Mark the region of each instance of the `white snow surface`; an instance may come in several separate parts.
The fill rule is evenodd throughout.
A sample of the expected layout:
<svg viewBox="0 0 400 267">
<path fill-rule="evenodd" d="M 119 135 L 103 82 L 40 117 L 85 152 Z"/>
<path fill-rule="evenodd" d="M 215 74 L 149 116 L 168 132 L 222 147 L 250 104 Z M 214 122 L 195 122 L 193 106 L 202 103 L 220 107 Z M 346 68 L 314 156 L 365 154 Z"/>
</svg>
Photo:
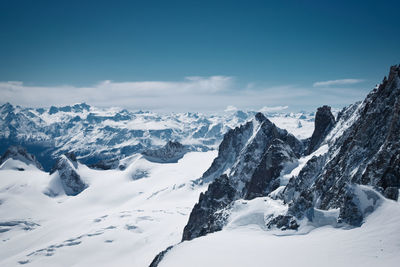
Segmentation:
<svg viewBox="0 0 400 267">
<path fill-rule="evenodd" d="M 172 244 L 176 244 L 181 240 L 182 232 L 192 208 L 198 199 L 199 194 L 207 187 L 191 187 L 191 180 L 198 179 L 209 166 L 217 154 L 216 150 L 207 152 L 190 152 L 176 163 L 161 164 L 149 162 L 139 155 L 133 156 L 129 159 L 130 163 L 126 170 L 93 170 L 79 163 L 77 170 L 79 175 L 89 184 L 88 188 L 76 196 L 66 196 L 65 194 L 52 198 L 44 194 L 51 182 L 51 175 L 33 167 L 21 172 L 14 169 L 15 161 L 2 165 L 13 167 L 0 169 L 0 266 L 63 266 L 148 266 L 156 254 Z"/>
<path fill-rule="evenodd" d="M 167 253 L 159 267 L 182 267 L 186 266 L 197 267 L 214 267 L 227 266 L 231 267 L 254 266 L 274 266 L 289 267 L 296 266 L 321 267 L 336 267 L 340 266 L 363 267 L 369 266 L 380 267 L 392 267 L 399 266 L 400 258 L 400 203 L 391 200 L 381 199 L 382 202 L 377 210 L 367 217 L 363 225 L 357 228 L 336 228 L 329 224 L 324 226 L 315 227 L 308 223 L 303 224 L 299 231 L 288 231 L 272 230 L 266 231 L 264 226 L 265 214 L 271 213 L 271 208 L 274 213 L 280 213 L 285 209 L 278 202 L 267 198 L 261 198 L 245 202 L 237 201 L 234 206 L 229 224 L 221 231 L 181 243 Z M 337 210 L 323 211 L 317 216 L 327 219 L 337 216 Z"/>
</svg>

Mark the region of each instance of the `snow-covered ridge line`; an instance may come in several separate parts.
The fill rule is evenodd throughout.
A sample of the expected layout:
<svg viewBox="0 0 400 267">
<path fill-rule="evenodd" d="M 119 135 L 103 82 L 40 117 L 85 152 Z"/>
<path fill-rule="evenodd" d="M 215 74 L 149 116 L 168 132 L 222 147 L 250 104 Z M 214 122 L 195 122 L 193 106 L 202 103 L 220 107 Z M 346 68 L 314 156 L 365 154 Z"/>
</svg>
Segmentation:
<svg viewBox="0 0 400 267">
<path fill-rule="evenodd" d="M 169 141 L 176 141 L 188 146 L 193 150 L 204 151 L 217 148 L 224 134 L 229 130 L 249 120 L 256 114 L 252 111 L 236 111 L 219 114 L 183 113 L 159 114 L 154 112 L 144 111 L 131 112 L 125 109 L 115 108 L 98 108 L 82 103 L 69 106 L 44 108 L 24 108 L 6 103 L 0 107 L 0 140 L 1 154 L 10 145 L 21 145 L 27 148 L 29 152 L 34 153 L 47 171 L 54 164 L 54 160 L 64 153 L 74 152 L 81 161 L 87 164 L 92 164 L 102 160 L 120 159 L 149 149 L 156 149 L 163 146 Z M 306 138 L 311 135 L 314 113 L 301 112 L 287 114 L 271 113 L 267 115 L 276 125 L 281 126 L 300 138 Z"/>
</svg>

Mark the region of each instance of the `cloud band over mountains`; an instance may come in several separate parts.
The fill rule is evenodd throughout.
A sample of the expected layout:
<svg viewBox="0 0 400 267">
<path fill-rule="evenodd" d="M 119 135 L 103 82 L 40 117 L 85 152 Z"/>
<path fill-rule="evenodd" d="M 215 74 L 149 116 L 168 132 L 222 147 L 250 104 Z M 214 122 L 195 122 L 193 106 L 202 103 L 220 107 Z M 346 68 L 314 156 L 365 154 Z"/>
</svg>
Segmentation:
<svg viewBox="0 0 400 267">
<path fill-rule="evenodd" d="M 353 84 L 363 81 L 358 79 L 335 80 L 322 82 L 317 82 L 311 87 L 293 85 L 271 86 L 254 83 L 239 85 L 235 78 L 230 76 L 210 76 L 206 77 L 192 76 L 178 81 L 149 81 L 117 82 L 106 80 L 91 86 L 73 86 L 69 85 L 55 86 L 45 86 L 27 85 L 22 82 L 14 81 L 0 82 L 1 103 L 8 102 L 22 106 L 33 107 L 56 105 L 67 105 L 82 102 L 101 107 L 118 106 L 135 110 L 139 109 L 170 112 L 193 111 L 209 112 L 216 111 L 222 111 L 228 106 L 233 106 L 242 109 L 260 110 L 264 107 L 276 111 L 286 109 L 299 110 L 305 108 L 315 109 L 316 98 L 319 103 L 342 106 L 362 98 L 369 89 L 364 92 L 358 89 L 350 88 L 339 88 L 332 90 L 319 89 L 313 87 L 328 87 L 332 85 L 346 85 Z"/>
<path fill-rule="evenodd" d="M 362 79 L 338 79 L 336 80 L 332 80 L 315 82 L 313 85 L 313 87 L 324 87 L 340 85 L 348 85 L 360 83 L 365 81 Z"/>
</svg>

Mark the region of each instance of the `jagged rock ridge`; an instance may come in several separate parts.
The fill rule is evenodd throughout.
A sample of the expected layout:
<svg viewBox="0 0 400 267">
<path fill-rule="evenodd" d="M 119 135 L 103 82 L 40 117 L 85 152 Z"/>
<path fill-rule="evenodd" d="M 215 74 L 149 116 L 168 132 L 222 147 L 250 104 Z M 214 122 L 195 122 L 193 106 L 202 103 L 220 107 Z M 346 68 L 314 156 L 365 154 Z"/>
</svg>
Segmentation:
<svg viewBox="0 0 400 267">
<path fill-rule="evenodd" d="M 362 223 L 365 212 L 360 209 L 360 200 L 358 195 L 353 192 L 356 185 L 369 185 L 389 199 L 397 200 L 400 184 L 400 101 L 400 66 L 392 66 L 388 78 L 384 78 L 383 82 L 369 94 L 364 101 L 355 108 L 348 109 L 350 114 L 339 114 L 345 118 L 355 118 L 350 127 L 345 130 L 341 136 L 332 140 L 327 154 L 318 158 L 310 160 L 298 177 L 291 180 L 285 190 L 285 199 L 289 204 L 289 214 L 297 218 L 302 218 L 309 211 L 316 208 L 325 210 L 335 208 L 340 208 L 339 221 L 358 226 Z"/>
<path fill-rule="evenodd" d="M 0 165 L 2 165 L 6 160 L 11 159 L 18 160 L 28 165 L 32 164 L 33 165 L 37 167 L 38 169 L 43 170 L 43 168 L 39 162 L 37 161 L 35 156 L 29 153 L 28 153 L 26 149 L 20 146 L 10 146 L 0 159 Z"/>
</svg>

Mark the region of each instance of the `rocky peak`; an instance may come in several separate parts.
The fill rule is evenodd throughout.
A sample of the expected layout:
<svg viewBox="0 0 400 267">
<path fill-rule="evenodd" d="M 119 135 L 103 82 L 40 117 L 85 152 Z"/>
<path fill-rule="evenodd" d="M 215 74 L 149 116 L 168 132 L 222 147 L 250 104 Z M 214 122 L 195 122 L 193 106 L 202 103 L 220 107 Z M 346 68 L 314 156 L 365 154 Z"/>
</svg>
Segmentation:
<svg viewBox="0 0 400 267">
<path fill-rule="evenodd" d="M 259 122 L 260 122 L 260 123 L 268 120 L 269 121 L 261 112 L 259 112 L 255 115 L 255 119 Z"/>
<path fill-rule="evenodd" d="M 27 151 L 24 147 L 18 146 L 10 146 L 0 159 L 0 165 L 4 163 L 7 159 L 12 159 L 21 161 L 28 165 L 33 165 L 37 167 L 38 169 L 43 170 L 43 168 L 40 163 L 36 160 L 35 156 L 27 152 Z"/>
<path fill-rule="evenodd" d="M 6 113 L 4 114 L 12 112 L 14 109 L 13 105 L 8 102 L 0 106 L 1 113 Z"/>
<path fill-rule="evenodd" d="M 66 194 L 67 195 L 74 196 L 80 193 L 87 188 L 87 184 L 83 181 L 77 171 L 78 166 L 78 162 L 76 160 L 74 153 L 68 153 L 61 156 L 56 163 L 52 169 L 50 175 L 57 172 L 63 188 Z"/>
<path fill-rule="evenodd" d="M 309 154 L 316 150 L 321 143 L 335 124 L 335 119 L 332 113 L 331 112 L 331 107 L 329 106 L 324 105 L 324 106 L 318 108 L 315 117 L 315 126 L 314 131 L 310 140 L 309 146 L 307 150 L 307 154 Z"/>
<path fill-rule="evenodd" d="M 278 128 L 259 112 L 254 120 L 232 130 L 226 134 L 219 148 L 219 154 L 208 171 L 203 176 L 203 181 L 210 183 L 207 191 L 199 197 L 199 201 L 192 210 L 188 223 L 184 229 L 183 240 L 189 240 L 222 229 L 226 222 L 227 217 L 224 211 L 233 201 L 242 198 L 250 199 L 259 196 L 265 196 L 280 185 L 279 176 L 284 164 L 297 158 L 303 150 L 302 143 L 286 131 Z"/>
<path fill-rule="evenodd" d="M 82 103 L 78 103 L 74 105 L 72 106 L 74 107 L 72 107 L 75 112 L 80 112 L 85 111 L 83 110 L 89 111 L 91 107 L 89 106 L 91 105 L 89 105 L 84 102 Z"/>
<path fill-rule="evenodd" d="M 59 112 L 72 112 L 79 113 L 84 111 L 88 111 L 90 110 L 90 106 L 85 103 L 79 103 L 72 106 L 60 106 L 62 107 L 51 106 L 48 112 L 51 115 L 55 114 Z"/>
</svg>

